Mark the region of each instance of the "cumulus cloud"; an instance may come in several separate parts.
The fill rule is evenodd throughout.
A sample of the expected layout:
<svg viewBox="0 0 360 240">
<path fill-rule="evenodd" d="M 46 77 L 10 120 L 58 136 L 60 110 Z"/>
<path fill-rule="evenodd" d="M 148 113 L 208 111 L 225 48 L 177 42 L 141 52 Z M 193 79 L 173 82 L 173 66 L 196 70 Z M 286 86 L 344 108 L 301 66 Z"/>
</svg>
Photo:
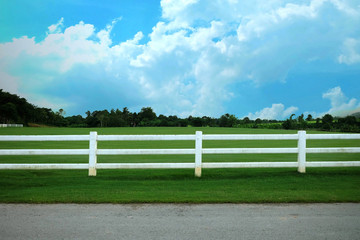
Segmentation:
<svg viewBox="0 0 360 240">
<path fill-rule="evenodd" d="M 353 98 L 349 100 L 342 91 L 340 87 L 339 86 L 328 90 L 327 92 L 323 93 L 322 97 L 325 99 L 329 99 L 331 104 L 331 109 L 330 109 L 326 112 L 334 116 L 338 116 L 343 117 L 351 114 L 360 111 L 360 103 L 357 99 Z M 321 114 L 319 115 L 323 115 L 326 113 Z"/>
<path fill-rule="evenodd" d="M 357 27 L 344 27 L 344 23 L 357 26 L 359 22 L 359 9 L 355 1 L 323 0 L 313 0 L 302 3 L 280 0 L 262 1 L 258 0 L 241 1 L 161 0 L 162 18 L 153 28 L 146 43 L 140 41 L 145 36 L 139 31 L 132 39 L 114 44 L 111 34 L 114 24 L 122 18 L 115 19 L 103 29 L 97 29 L 94 25 L 82 21 L 72 26 L 65 26 L 66 19 L 61 18 L 58 22 L 49 26 L 46 38 L 38 42 L 32 37 L 25 36 L 0 45 L 0 67 L 1 85 L 5 90 L 45 99 L 49 102 L 62 101 L 70 108 L 67 112 L 76 114 L 90 110 L 83 107 L 97 109 L 126 106 L 131 109 L 146 106 L 152 106 L 156 112 L 164 114 L 218 116 L 226 112 L 226 103 L 231 103 L 232 99 L 240 95 L 242 90 L 229 87 L 240 82 L 250 82 L 256 87 L 261 87 L 271 82 L 286 82 L 287 75 L 296 64 L 312 59 L 337 59 L 341 63 L 351 64 L 359 62 L 359 38 L 349 38 Z M 296 111 L 296 107 L 285 108 L 284 104 L 274 104 L 270 107 L 248 116 L 272 119 L 285 117 Z M 321 21 L 322 14 L 326 16 L 330 11 L 333 21 Z M 341 46 L 343 53 L 339 56 Z"/>
<path fill-rule="evenodd" d="M 100 31 L 96 31 L 93 25 L 82 22 L 58 32 L 56 26 L 63 22 L 62 18 L 58 24 L 53 25 L 45 39 L 37 43 L 33 38 L 23 37 L 4 44 L 0 44 L 0 65 L 1 85 L 5 90 L 25 96 L 32 102 L 41 106 L 54 108 L 55 107 L 70 108 L 69 113 L 78 114 L 87 110 L 102 109 L 108 107 L 119 107 L 118 102 L 125 104 L 132 102 L 136 105 L 143 95 L 140 80 L 130 74 L 129 60 L 142 48 L 138 43 L 142 36 L 141 32 L 133 36 L 135 38 L 111 47 L 111 40 L 109 35 L 115 22 Z"/>
<path fill-rule="evenodd" d="M 298 108 L 293 106 L 286 108 L 285 107 L 283 104 L 279 103 L 280 104 L 272 104 L 272 107 L 268 107 L 254 113 L 249 113 L 247 117 L 248 117 L 253 120 L 257 119 L 258 118 L 263 119 L 267 119 L 271 120 L 276 119 L 284 119 L 288 117 L 292 114 L 299 110 L 298 109 Z"/>
<path fill-rule="evenodd" d="M 349 38 L 345 40 L 343 44 L 343 54 L 341 54 L 338 58 L 339 63 L 352 64 L 360 63 L 360 39 L 358 40 L 353 38 Z"/>
<path fill-rule="evenodd" d="M 351 4 L 355 6 L 350 6 L 343 2 L 336 0 L 312 0 L 301 4 L 295 3 L 285 3 L 288 1 L 268 1 L 270 2 L 272 9 L 270 10 L 264 7 L 265 11 L 260 11 L 256 14 L 245 16 L 245 21 L 242 21 L 237 30 L 237 34 L 240 41 L 249 40 L 255 37 L 260 37 L 268 32 L 273 30 L 278 27 L 293 23 L 293 21 L 306 20 L 306 19 L 313 20 L 317 18 L 324 7 L 330 7 L 334 8 L 338 11 L 357 17 L 360 13 L 357 4 Z"/>
<path fill-rule="evenodd" d="M 305 116 L 309 114 L 316 117 L 321 117 L 326 114 L 330 114 L 334 116 L 343 117 L 350 115 L 353 113 L 360 112 L 360 103 L 358 99 L 354 98 L 349 99 L 342 91 L 341 87 L 337 86 L 329 90 L 322 94 L 322 99 L 330 100 L 330 104 L 331 108 L 328 111 L 320 113 L 313 112 L 304 112 Z M 293 106 L 286 108 L 283 104 L 279 103 L 280 104 L 274 104 L 273 103 L 271 107 L 267 107 L 261 110 L 254 113 L 250 113 L 246 116 L 253 120 L 258 118 L 263 119 L 285 119 L 299 110 L 298 107 Z"/>
</svg>

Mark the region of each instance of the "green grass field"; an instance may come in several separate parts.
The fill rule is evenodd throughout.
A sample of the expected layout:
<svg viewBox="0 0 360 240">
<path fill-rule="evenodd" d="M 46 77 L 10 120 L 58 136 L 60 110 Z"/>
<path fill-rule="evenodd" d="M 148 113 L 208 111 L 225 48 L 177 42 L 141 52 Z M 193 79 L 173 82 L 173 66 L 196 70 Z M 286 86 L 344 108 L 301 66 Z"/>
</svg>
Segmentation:
<svg viewBox="0 0 360 240">
<path fill-rule="evenodd" d="M 168 203 L 205 203 L 280 202 L 360 202 L 360 168 L 307 168 L 307 174 L 298 174 L 295 168 L 281 169 L 203 169 L 203 176 L 199 179 L 194 177 L 194 169 L 178 170 L 98 170 L 97 177 L 87 177 L 87 170 L 0 170 L 0 202 L 51 203 L 138 203 L 145 202 Z M 91 131 L 96 131 L 100 134 L 194 134 L 198 129 L 205 134 L 259 134 L 296 133 L 296 131 L 256 129 L 228 128 L 104 128 L 98 129 L 76 128 L 0 128 L 0 135 L 46 135 L 87 134 Z M 272 161 L 296 161 L 296 154 L 235 154 L 233 155 L 203 155 L 203 162 L 222 162 L 240 161 L 249 162 Z M 139 156 L 98 156 L 98 162 L 116 163 L 125 162 L 194 162 L 194 155 L 141 155 Z M 129 141 L 119 142 L 99 142 L 98 148 L 194 148 L 194 141 Z M 88 163 L 88 156 L 0 156 L 0 163 Z M 69 149 L 88 148 L 89 142 L 0 142 L 0 149 L 29 149 L 42 148 L 46 149 L 59 148 Z M 297 141 L 253 141 L 204 141 L 203 148 L 222 147 L 296 147 Z M 360 161 L 360 154 L 347 153 L 345 154 L 307 154 L 307 161 Z M 360 140 L 312 140 L 307 142 L 307 147 L 360 147 Z M 320 133 L 310 131 L 307 133 Z"/>
</svg>

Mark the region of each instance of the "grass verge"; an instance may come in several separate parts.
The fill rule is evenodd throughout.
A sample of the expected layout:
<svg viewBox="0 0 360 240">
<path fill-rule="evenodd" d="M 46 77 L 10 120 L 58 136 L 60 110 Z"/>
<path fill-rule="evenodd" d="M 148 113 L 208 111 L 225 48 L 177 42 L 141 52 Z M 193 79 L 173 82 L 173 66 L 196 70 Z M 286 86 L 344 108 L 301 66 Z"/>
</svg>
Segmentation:
<svg viewBox="0 0 360 240">
<path fill-rule="evenodd" d="M 360 202 L 360 168 L 307 168 L 307 174 L 298 174 L 295 168 L 283 169 L 203 169 L 203 175 L 201 179 L 194 178 L 194 170 L 98 170 L 98 177 L 87 177 L 87 170 L 44 170 L 38 171 L 0 170 L 0 202 L 5 203 L 278 203 L 301 202 L 307 203 L 320 202 Z M 61 128 L 31 128 L 11 129 L 0 129 L 0 135 L 26 135 L 87 134 L 94 130 L 101 134 L 194 134 L 196 130 L 200 130 L 207 134 L 257 134 L 296 133 L 296 131 L 253 129 L 219 128 L 107 128 L 95 129 Z M 204 155 L 203 162 L 239 161 L 246 162 L 269 161 L 296 161 L 296 154 L 232 154 L 228 155 Z M 88 156 L 0 156 L 0 163 L 88 163 Z M 99 142 L 99 148 L 194 148 L 194 141 L 146 142 L 125 142 Z M 175 155 L 169 156 L 99 156 L 98 162 L 194 162 L 194 156 Z M 0 142 L 0 149 L 13 149 L 22 148 L 26 149 L 41 148 L 45 149 L 60 148 L 88 148 L 88 142 Z M 296 147 L 296 141 L 204 141 L 204 148 L 225 147 Z M 307 154 L 307 161 L 355 161 L 360 159 L 360 153 L 349 154 Z M 360 145 L 360 140 L 310 140 L 306 142 L 308 147 L 356 147 Z"/>
<path fill-rule="evenodd" d="M 319 202 L 323 203 L 340 202 L 360 202 L 360 168 L 308 168 L 306 174 L 298 174 L 295 169 L 204 169 L 202 178 L 198 179 L 194 177 L 193 170 L 104 170 L 98 171 L 98 177 L 88 177 L 86 171 L 76 170 L 65 170 L 57 171 L 53 170 L 27 171 L 14 170 L 0 171 L 0 202 L 5 203 L 290 203 L 294 202 L 309 203 Z"/>
</svg>

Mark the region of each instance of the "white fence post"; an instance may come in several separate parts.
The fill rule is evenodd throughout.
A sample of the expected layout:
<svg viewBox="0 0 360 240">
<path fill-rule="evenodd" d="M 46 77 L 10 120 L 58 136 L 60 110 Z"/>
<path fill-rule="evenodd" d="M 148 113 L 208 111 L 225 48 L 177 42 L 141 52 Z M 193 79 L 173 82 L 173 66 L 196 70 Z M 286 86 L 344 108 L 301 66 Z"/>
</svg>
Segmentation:
<svg viewBox="0 0 360 240">
<path fill-rule="evenodd" d="M 298 131 L 298 172 L 301 173 L 305 173 L 306 171 L 306 131 Z"/>
<path fill-rule="evenodd" d="M 201 173 L 202 169 L 201 170 L 202 160 L 202 131 L 196 131 L 195 151 L 195 177 L 201 177 Z"/>
<path fill-rule="evenodd" d="M 96 176 L 96 172 L 97 154 L 97 132 L 91 131 L 93 132 L 90 132 L 89 150 L 89 176 Z"/>
</svg>

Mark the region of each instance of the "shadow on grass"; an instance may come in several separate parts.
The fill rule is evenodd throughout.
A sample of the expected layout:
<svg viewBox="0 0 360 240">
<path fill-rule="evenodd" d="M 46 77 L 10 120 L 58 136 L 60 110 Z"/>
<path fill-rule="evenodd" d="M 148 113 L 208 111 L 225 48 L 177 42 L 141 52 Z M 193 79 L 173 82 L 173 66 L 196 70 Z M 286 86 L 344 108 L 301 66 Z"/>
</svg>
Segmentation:
<svg viewBox="0 0 360 240">
<path fill-rule="evenodd" d="M 263 178 L 275 178 L 279 177 L 283 178 L 290 177 L 298 178 L 319 177 L 351 176 L 360 175 L 360 168 L 329 168 L 325 169 L 313 168 L 307 168 L 307 173 L 303 174 L 297 172 L 297 169 L 289 168 L 284 168 L 270 169 L 264 168 L 266 169 L 202 169 L 202 176 L 198 178 L 194 176 L 194 170 L 100 170 L 96 177 L 89 177 L 96 179 L 102 179 L 103 178 L 117 180 L 133 180 L 137 181 L 148 180 L 195 180 L 199 181 L 210 180 L 214 181 L 217 180 L 230 180 Z"/>
<path fill-rule="evenodd" d="M 92 177 L 88 176 L 87 170 L 0 170 L 0 179 L 17 180 L 26 178 L 30 182 L 33 180 L 44 178 L 50 178 L 54 179 L 58 178 L 62 179 L 66 178 L 85 179 L 89 181 L 93 181 L 106 179 L 110 180 L 125 181 L 133 180 L 133 181 L 156 180 L 166 180 L 170 181 L 175 180 L 194 180 L 198 181 L 209 180 L 234 180 L 243 179 L 266 178 L 275 178 L 279 177 L 283 178 L 290 177 L 298 178 L 319 177 L 328 177 L 353 176 L 360 176 L 360 168 L 354 167 L 356 168 L 307 168 L 306 174 L 298 173 L 295 168 L 273 168 L 251 169 L 202 169 L 202 176 L 199 178 L 195 177 L 193 169 L 125 169 L 113 170 L 97 170 L 97 176 Z"/>
</svg>

